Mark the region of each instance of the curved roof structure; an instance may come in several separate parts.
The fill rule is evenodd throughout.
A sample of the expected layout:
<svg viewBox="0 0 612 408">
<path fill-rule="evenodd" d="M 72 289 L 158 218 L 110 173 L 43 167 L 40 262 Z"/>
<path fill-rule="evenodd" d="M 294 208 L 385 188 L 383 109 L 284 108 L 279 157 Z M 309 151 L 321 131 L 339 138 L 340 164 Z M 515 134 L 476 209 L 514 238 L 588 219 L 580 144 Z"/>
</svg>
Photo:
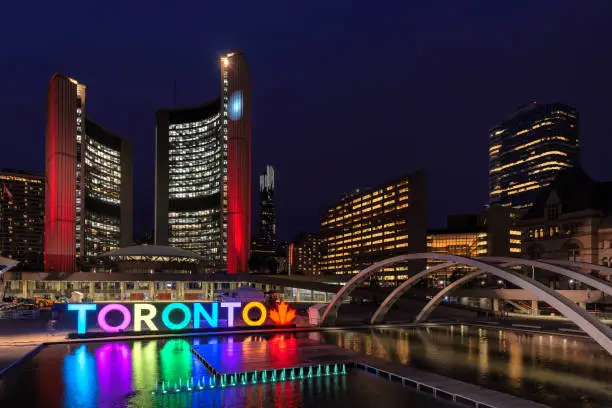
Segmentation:
<svg viewBox="0 0 612 408">
<path fill-rule="evenodd" d="M 100 257 L 160 257 L 183 258 L 188 258 L 201 259 L 201 256 L 194 252 L 184 249 L 166 246 L 154 245 L 136 245 L 122 248 L 102 254 Z"/>
</svg>

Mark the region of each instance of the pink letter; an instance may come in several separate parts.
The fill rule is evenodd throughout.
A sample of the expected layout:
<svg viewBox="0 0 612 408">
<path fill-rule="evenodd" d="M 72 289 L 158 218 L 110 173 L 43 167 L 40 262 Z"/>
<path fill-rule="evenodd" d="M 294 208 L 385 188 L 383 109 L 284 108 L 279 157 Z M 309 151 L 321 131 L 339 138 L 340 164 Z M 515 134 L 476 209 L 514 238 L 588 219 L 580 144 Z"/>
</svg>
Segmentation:
<svg viewBox="0 0 612 408">
<path fill-rule="evenodd" d="M 131 321 L 131 315 L 128 309 L 124 305 L 118 304 L 110 304 L 103 307 L 100 311 L 98 315 L 98 324 L 104 331 L 109 332 L 117 332 L 125 330 L 129 325 Z M 121 312 L 123 316 L 123 322 L 116 326 L 110 326 L 106 321 L 106 316 L 109 312 L 115 310 Z"/>
</svg>

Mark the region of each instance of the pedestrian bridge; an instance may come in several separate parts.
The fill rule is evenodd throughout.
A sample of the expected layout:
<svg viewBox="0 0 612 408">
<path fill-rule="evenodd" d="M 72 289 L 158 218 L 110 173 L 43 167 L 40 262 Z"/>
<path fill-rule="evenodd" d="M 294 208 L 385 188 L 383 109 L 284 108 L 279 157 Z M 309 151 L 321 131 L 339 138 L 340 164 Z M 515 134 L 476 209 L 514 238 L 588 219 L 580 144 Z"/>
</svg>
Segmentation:
<svg viewBox="0 0 612 408">
<path fill-rule="evenodd" d="M 377 273 L 381 268 L 391 266 L 398 263 L 417 260 L 437 260 L 443 262 L 415 274 L 401 284 L 387 296 L 372 316 L 370 323 L 375 324 L 382 322 L 386 314 L 399 299 L 419 282 L 426 278 L 430 273 L 458 265 L 469 267 L 475 269 L 439 291 L 422 309 L 415 318 L 416 323 L 425 322 L 443 299 L 461 286 L 485 273 L 493 275 L 523 289 L 553 307 L 568 319 L 579 327 L 612 355 L 612 329 L 577 305 L 573 300 L 535 280 L 516 271 L 512 267 L 527 266 L 557 274 L 582 283 L 601 292 L 612 296 L 612 283 L 590 275 L 590 271 L 595 270 L 602 274 L 612 275 L 612 268 L 578 262 L 533 260 L 505 257 L 490 257 L 470 258 L 447 254 L 425 253 L 416 253 L 397 256 L 374 263 L 357 274 L 338 291 L 326 308 L 321 318 L 322 325 L 335 325 L 341 303 L 346 299 L 369 278 Z M 588 270 L 588 273 L 574 270 L 576 269 Z"/>
</svg>

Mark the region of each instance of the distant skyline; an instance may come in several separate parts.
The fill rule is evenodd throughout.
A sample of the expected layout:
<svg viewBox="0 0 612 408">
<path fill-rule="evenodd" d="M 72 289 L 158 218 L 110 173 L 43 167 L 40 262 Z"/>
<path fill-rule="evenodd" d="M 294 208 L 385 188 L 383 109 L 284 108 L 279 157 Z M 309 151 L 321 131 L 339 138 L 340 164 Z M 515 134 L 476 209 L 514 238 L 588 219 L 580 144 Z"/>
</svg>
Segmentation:
<svg viewBox="0 0 612 408">
<path fill-rule="evenodd" d="M 435 1 L 400 4 L 385 1 L 364 5 L 342 0 L 319 6 L 309 2 L 193 2 L 162 6 L 139 0 L 124 2 L 113 0 L 103 3 L 69 1 L 61 4 L 43 2 L 6 4 L 0 19 L 0 37 L 7 39 L 0 48 L 0 106 L 2 167 L 44 172 L 45 101 L 47 85 L 54 72 L 64 72 L 87 86 L 87 114 L 111 131 L 134 141 L 135 229 L 137 236 L 153 227 L 155 110 L 174 106 L 174 83 L 176 79 L 178 106 L 199 105 L 218 95 L 218 57 L 236 48 L 245 52 L 252 80 L 253 102 L 252 174 L 270 163 L 277 171 L 275 196 L 279 239 L 291 239 L 300 231 L 318 231 L 322 211 L 353 189 L 373 187 L 421 168 L 428 170 L 429 226 L 443 226 L 447 214 L 480 211 L 487 202 L 488 131 L 521 104 L 532 102 L 564 102 L 579 109 L 582 167 L 595 179 L 612 180 L 612 168 L 607 165 L 612 147 L 612 131 L 609 122 L 612 56 L 608 51 L 611 32 L 612 1 L 598 0 L 583 3 L 568 1 L 516 1 L 511 3 Z M 252 178 L 252 197 L 258 197 L 258 179 Z M 252 211 L 256 227 L 258 210 L 255 199 Z"/>
</svg>

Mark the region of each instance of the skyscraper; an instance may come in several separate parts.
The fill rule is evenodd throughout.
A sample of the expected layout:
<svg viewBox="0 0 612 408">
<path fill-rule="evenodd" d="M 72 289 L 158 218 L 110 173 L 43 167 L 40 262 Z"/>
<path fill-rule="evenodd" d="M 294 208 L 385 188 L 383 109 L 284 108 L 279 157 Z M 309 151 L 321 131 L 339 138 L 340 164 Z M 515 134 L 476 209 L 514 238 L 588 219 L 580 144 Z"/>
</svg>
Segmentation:
<svg viewBox="0 0 612 408">
<path fill-rule="evenodd" d="M 5 169 L 0 171 L 0 257 L 8 257 L 21 263 L 19 267 L 26 270 L 42 270 L 43 264 L 44 197 L 44 175 L 36 173 Z"/>
<path fill-rule="evenodd" d="M 274 168 L 270 165 L 266 165 L 264 173 L 260 175 L 260 211 L 258 245 L 261 248 L 274 248 L 276 245 L 276 219 L 274 195 L 275 191 L 275 173 Z"/>
<path fill-rule="evenodd" d="M 200 106 L 176 109 L 159 109 L 156 114 L 155 243 L 189 249 L 203 256 L 206 269 L 213 270 L 226 269 L 231 273 L 248 271 L 251 224 L 251 119 L 250 80 L 245 57 L 241 52 L 232 52 L 221 58 L 221 95 L 209 103 Z"/>
<path fill-rule="evenodd" d="M 566 105 L 557 103 L 549 104 L 539 104 L 535 103 L 522 106 L 499 125 L 491 129 L 489 136 L 489 202 L 511 207 L 516 215 L 521 215 L 532 205 L 541 189 L 549 185 L 559 171 L 577 165 L 579 160 L 578 115 L 576 109 Z"/>
<path fill-rule="evenodd" d="M 52 76 L 47 92 L 46 157 L 45 218 L 45 239 L 44 262 L 46 271 L 74 272 L 78 261 L 82 266 L 90 264 L 98 254 L 132 243 L 132 143 L 108 131 L 87 117 L 85 108 L 86 86 L 71 78 L 57 73 Z"/>
</svg>

